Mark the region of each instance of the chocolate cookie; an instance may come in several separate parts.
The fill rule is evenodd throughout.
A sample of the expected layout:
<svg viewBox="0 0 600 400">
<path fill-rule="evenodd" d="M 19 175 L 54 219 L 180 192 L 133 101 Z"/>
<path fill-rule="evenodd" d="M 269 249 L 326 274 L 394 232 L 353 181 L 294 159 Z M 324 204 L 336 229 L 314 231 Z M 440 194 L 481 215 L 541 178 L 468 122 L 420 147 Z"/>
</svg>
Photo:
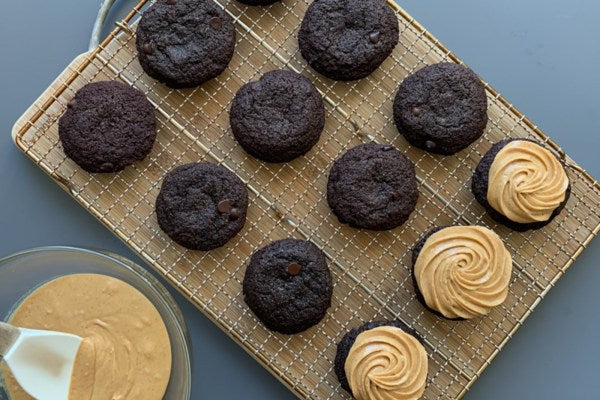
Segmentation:
<svg viewBox="0 0 600 400">
<path fill-rule="evenodd" d="M 241 3 L 253 6 L 259 6 L 269 5 L 281 0 L 237 0 Z"/>
<path fill-rule="evenodd" d="M 338 344 L 337 351 L 334 363 L 334 370 L 342 388 L 351 393 L 352 393 L 345 371 L 345 364 L 351 349 L 359 334 L 375 328 L 386 326 L 396 327 L 413 336 L 420 342 L 423 340 L 416 334 L 416 332 L 397 319 L 391 321 L 376 321 L 366 323 L 358 328 L 354 328 L 347 333 Z"/>
<path fill-rule="evenodd" d="M 418 199 L 418 192 L 415 172 L 413 163 L 401 153 L 390 146 L 371 143 L 357 146 L 351 149 L 335 162 L 330 173 L 327 188 L 327 199 L 330 207 L 341 223 L 348 223 L 352 227 L 376 230 L 389 230 L 403 224 L 414 210 Z"/>
<path fill-rule="evenodd" d="M 173 88 L 195 87 L 221 74 L 228 65 L 233 55 L 236 38 L 235 30 L 232 19 L 213 0 L 159 0 L 144 13 L 137 28 L 136 45 L 140 64 L 147 74 Z"/>
<path fill-rule="evenodd" d="M 59 119 L 59 137 L 67 156 L 88 172 L 117 172 L 132 164 L 145 158 L 151 150 L 156 137 L 156 121 L 153 107 L 142 92 L 125 84 L 114 81 L 102 81 L 88 84 L 79 90 L 69 104 L 65 114 Z"/>
<path fill-rule="evenodd" d="M 325 122 L 325 113 L 322 97 L 309 80 L 301 75 L 291 71 L 275 70 L 265 74 L 258 81 L 249 83 L 241 87 L 233 100 L 230 113 L 230 124 L 235 138 L 246 151 L 255 157 L 268 162 L 285 162 L 290 161 L 308 152 L 318 141 Z"/>
<path fill-rule="evenodd" d="M 524 231 L 542 228 L 551 222 L 564 208 L 570 197 L 571 191 L 571 186 L 565 171 L 563 162 L 541 144 L 532 140 L 520 139 L 506 139 L 497 143 L 483 156 L 476 169 L 472 178 L 472 190 L 475 197 L 494 220 L 516 231 Z M 517 221 L 511 219 L 493 207 L 488 200 L 490 181 L 490 170 L 500 152 L 508 145 L 519 141 L 523 141 L 537 145 L 531 150 L 521 155 L 516 154 L 516 162 L 511 168 L 508 164 L 501 168 L 510 168 L 510 173 L 504 174 L 499 170 L 499 177 L 508 177 L 521 171 L 520 176 L 515 176 L 515 182 L 499 182 L 495 184 L 495 193 L 499 195 L 501 186 L 505 194 L 512 193 L 519 204 L 513 204 L 519 213 L 528 212 L 532 215 L 539 214 L 540 211 L 545 211 L 546 216 L 535 221 L 527 221 L 522 219 Z M 538 170 L 532 162 L 540 159 L 543 168 Z M 565 195 L 563 200 L 555 198 L 559 194 Z M 549 200 L 552 200 L 552 204 L 548 204 Z M 556 181 L 562 179 L 561 183 Z M 531 173 L 535 170 L 536 174 Z"/>
<path fill-rule="evenodd" d="M 412 145 L 430 152 L 447 155 L 453 154 L 469 146 L 483 134 L 488 121 L 487 112 L 487 98 L 483 84 L 474 72 L 467 68 L 453 63 L 440 63 L 423 68 L 403 81 L 398 90 L 393 106 L 394 118 L 397 128 Z"/>
<path fill-rule="evenodd" d="M 244 300 L 260 320 L 271 330 L 286 334 L 293 334 L 301 332 L 317 324 L 324 316 L 331 303 L 332 291 L 332 278 L 323 253 L 311 242 L 294 239 L 284 239 L 272 243 L 254 253 L 246 270 L 243 285 Z"/>
<path fill-rule="evenodd" d="M 332 79 L 346 81 L 364 78 L 377 69 L 390 54 L 399 41 L 399 27 L 397 18 L 391 6 L 384 0 L 316 0 L 310 5 L 302 22 L 298 37 L 300 50 L 303 56 L 316 71 Z"/>
<path fill-rule="evenodd" d="M 189 249 L 206 251 L 223 246 L 243 228 L 245 222 L 248 203 L 248 197 L 245 185 L 234 173 L 219 165 L 201 162 L 183 165 L 174 169 L 167 174 L 163 181 L 161 189 L 156 201 L 156 210 L 159 226 L 169 237 L 179 244 Z"/>
</svg>

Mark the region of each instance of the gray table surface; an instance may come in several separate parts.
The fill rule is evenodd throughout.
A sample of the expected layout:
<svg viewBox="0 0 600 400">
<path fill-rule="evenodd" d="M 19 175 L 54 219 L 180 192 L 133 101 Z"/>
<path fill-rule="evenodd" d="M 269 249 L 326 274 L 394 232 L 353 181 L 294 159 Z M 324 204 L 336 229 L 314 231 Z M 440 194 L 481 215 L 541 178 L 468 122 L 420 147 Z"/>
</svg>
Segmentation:
<svg viewBox="0 0 600 400">
<path fill-rule="evenodd" d="M 401 5 L 562 146 L 569 154 L 595 177 L 600 177 L 600 102 L 596 96 L 600 93 L 600 3 L 596 0 L 403 0 Z M 59 244 L 94 246 L 110 250 L 140 262 L 131 251 L 57 186 L 13 145 L 10 139 L 11 125 L 75 56 L 85 51 L 99 0 L 3 1 L 0 16 L 0 176 L 0 256 L 35 246 Z M 554 288 L 474 386 L 466 399 L 596 399 L 600 390 L 600 321 L 598 312 L 600 275 L 600 241 L 595 241 Z M 185 315 L 192 337 L 194 349 L 193 399 L 295 398 L 290 392 L 183 298 L 173 291 Z M 120 1 L 112 18 L 122 15 L 133 1 Z"/>
</svg>

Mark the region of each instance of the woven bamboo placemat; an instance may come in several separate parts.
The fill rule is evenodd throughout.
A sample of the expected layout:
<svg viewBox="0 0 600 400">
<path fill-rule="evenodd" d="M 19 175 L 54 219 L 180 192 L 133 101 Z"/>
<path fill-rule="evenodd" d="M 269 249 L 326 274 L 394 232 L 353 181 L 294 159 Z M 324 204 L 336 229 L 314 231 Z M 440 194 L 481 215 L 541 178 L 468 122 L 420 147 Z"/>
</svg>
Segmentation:
<svg viewBox="0 0 600 400">
<path fill-rule="evenodd" d="M 599 230 L 600 185 L 516 109 L 487 84 L 490 122 L 483 138 L 454 157 L 435 156 L 409 146 L 397 132 L 392 120 L 392 101 L 399 83 L 408 75 L 426 65 L 442 60 L 461 62 L 403 10 L 394 5 L 401 28 L 400 43 L 390 58 L 369 78 L 349 83 L 330 81 L 311 70 L 298 52 L 297 31 L 309 1 L 285 0 L 268 8 L 248 7 L 234 1 L 219 1 L 235 19 L 238 37 L 235 55 L 228 69 L 219 77 L 195 89 L 171 90 L 143 74 L 135 53 L 135 25 L 148 0 L 142 0 L 97 49 L 74 60 L 14 126 L 13 136 L 18 147 L 76 199 L 269 370 L 300 397 L 324 399 L 349 397 L 339 386 L 332 369 L 337 341 L 350 329 L 370 320 L 399 318 L 424 337 L 431 362 L 425 399 L 461 398 L 514 333 Z M 414 298 L 410 275 L 410 249 L 421 233 L 436 225 L 481 224 L 498 231 L 513 255 L 515 268 L 507 301 L 487 317 L 465 322 L 445 321 L 424 310 Z M 87 174 L 66 158 L 58 141 L 57 121 L 76 91 L 90 81 L 119 79 L 145 92 L 158 111 L 158 139 L 148 159 L 117 174 Z M 562 214 L 545 229 L 519 234 L 494 223 L 470 194 L 470 177 L 481 156 L 497 141 L 507 137 L 536 138 L 555 150 L 567 163 L 573 194 Z M 231 99 L 240 86 L 277 67 L 291 69 L 307 75 L 324 95 L 327 112 L 325 129 L 318 145 L 306 156 L 284 165 L 267 165 L 249 156 L 237 145 L 229 129 L 228 114 Z M 245 306 L 240 287 L 248 257 L 258 248 L 283 237 L 308 238 L 322 248 L 329 258 L 335 285 L 332 307 L 321 324 L 299 335 L 285 336 L 268 332 Z M 323 196 L 330 164 L 350 147 L 372 140 L 396 146 L 415 162 L 421 194 L 416 211 L 404 226 L 388 232 L 366 232 L 341 225 L 331 213 Z M 154 212 L 154 202 L 163 177 L 173 166 L 200 160 L 218 162 L 236 172 L 248 185 L 250 196 L 248 219 L 245 229 L 224 247 L 210 252 L 191 252 L 173 243 L 158 227 Z"/>
</svg>

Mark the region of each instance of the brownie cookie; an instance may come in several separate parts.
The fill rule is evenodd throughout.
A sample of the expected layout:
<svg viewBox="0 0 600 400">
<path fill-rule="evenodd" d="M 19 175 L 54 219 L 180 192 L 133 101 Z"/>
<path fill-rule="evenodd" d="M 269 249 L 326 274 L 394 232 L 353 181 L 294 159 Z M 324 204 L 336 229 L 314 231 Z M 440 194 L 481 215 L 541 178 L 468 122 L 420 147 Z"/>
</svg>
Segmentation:
<svg viewBox="0 0 600 400">
<path fill-rule="evenodd" d="M 327 200 L 330 207 L 341 223 L 348 223 L 352 227 L 376 230 L 389 230 L 403 224 L 414 210 L 418 199 L 418 192 L 414 166 L 410 160 L 391 146 L 370 143 L 357 146 L 351 149 L 335 162 L 330 173 L 327 188 Z"/>
<path fill-rule="evenodd" d="M 472 178 L 472 190 L 475 197 L 494 220 L 516 231 L 524 231 L 541 228 L 550 223 L 564 208 L 570 197 L 571 185 L 561 160 L 541 144 L 532 140 L 520 139 L 506 139 L 495 144 L 483 157 L 479 163 Z"/>
<path fill-rule="evenodd" d="M 303 56 L 316 71 L 332 79 L 346 81 L 364 78 L 377 69 L 390 54 L 399 41 L 399 27 L 397 18 L 391 6 L 384 0 L 316 0 L 310 5 L 302 22 L 298 37 L 300 50 Z"/>
<path fill-rule="evenodd" d="M 332 291 L 332 278 L 323 252 L 311 242 L 294 239 L 284 239 L 272 243 L 254 253 L 246 270 L 243 285 L 244 300 L 257 317 L 271 330 L 286 334 L 293 334 L 301 332 L 317 324 L 324 316 L 331 303 Z"/>
<path fill-rule="evenodd" d="M 487 98 L 483 84 L 475 73 L 468 68 L 452 63 L 440 63 L 423 68 L 403 81 L 398 90 L 393 107 L 394 118 L 397 128 L 412 145 L 430 152 L 446 155 L 451 155 L 469 146 L 483 134 L 488 121 L 487 110 Z"/>
<path fill-rule="evenodd" d="M 247 152 L 255 157 L 268 162 L 285 162 L 290 161 L 308 152 L 318 141 L 325 122 L 325 112 L 322 97 L 309 80 L 301 75 L 291 71 L 275 70 L 265 74 L 258 81 L 249 83 L 241 87 L 233 100 L 230 112 L 230 124 L 235 138 Z"/>
<path fill-rule="evenodd" d="M 153 107 L 142 92 L 125 84 L 114 81 L 102 81 L 88 84 L 79 90 L 69 104 L 65 113 L 59 120 L 59 137 L 66 155 L 88 172 L 117 172 L 137 161 L 143 160 L 151 150 L 156 137 L 156 120 Z"/>
<path fill-rule="evenodd" d="M 159 226 L 169 237 L 179 244 L 189 249 L 206 251 L 223 246 L 243 228 L 245 222 L 248 203 L 248 197 L 245 185 L 234 173 L 219 165 L 201 162 L 183 165 L 174 169 L 167 174 L 163 181 L 162 186 L 156 201 L 156 210 Z"/>
<path fill-rule="evenodd" d="M 414 399 L 420 397 L 425 389 L 428 365 L 427 354 L 421 339 L 416 332 L 398 320 L 369 322 L 348 332 L 338 344 L 334 365 L 334 370 L 342 388 L 351 393 L 357 399 L 383 398 L 406 399 Z M 354 348 L 360 335 L 360 348 Z M 386 375 L 392 376 L 396 379 L 385 379 Z M 400 375 L 412 374 L 401 379 Z M 393 362 L 401 359 L 405 362 Z M 402 370 L 395 369 L 404 366 Z M 366 333 L 372 337 L 362 335 Z M 353 375 L 349 377 L 348 372 Z"/>
<path fill-rule="evenodd" d="M 450 226 L 446 227 L 437 227 L 424 234 L 413 247 L 412 260 L 412 278 L 417 300 L 431 312 L 441 317 L 452 320 L 463 320 L 487 315 L 491 309 L 503 303 L 507 297 L 512 271 L 512 258 L 501 239 L 493 230 L 480 226 Z"/>
<path fill-rule="evenodd" d="M 159 0 L 144 13 L 137 29 L 136 45 L 140 64 L 147 74 L 173 88 L 195 87 L 221 74 L 228 65 L 233 55 L 236 38 L 235 30 L 232 19 L 212 0 Z"/>
<path fill-rule="evenodd" d="M 260 6 L 269 5 L 281 0 L 237 0 L 241 3 L 253 6 Z"/>
</svg>

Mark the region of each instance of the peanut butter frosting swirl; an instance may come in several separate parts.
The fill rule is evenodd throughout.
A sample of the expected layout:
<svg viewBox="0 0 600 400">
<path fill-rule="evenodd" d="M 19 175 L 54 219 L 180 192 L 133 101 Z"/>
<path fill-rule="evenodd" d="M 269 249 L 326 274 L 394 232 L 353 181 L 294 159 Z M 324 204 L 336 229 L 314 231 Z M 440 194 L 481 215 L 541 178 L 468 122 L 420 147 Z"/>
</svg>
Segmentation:
<svg viewBox="0 0 600 400">
<path fill-rule="evenodd" d="M 419 399 L 425 390 L 428 367 L 428 360 L 426 351 L 423 346 L 416 338 L 399 328 L 391 326 L 383 326 L 365 331 L 358 335 L 346 359 L 344 368 L 353 396 L 358 400 L 400 400 Z"/>
<path fill-rule="evenodd" d="M 467 319 L 488 314 L 491 308 L 505 302 L 512 271 L 512 257 L 497 234 L 489 229 L 479 226 L 456 226 L 445 228 L 432 234 L 425 242 L 414 265 L 414 273 L 417 284 L 427 305 L 448 318 L 462 318 Z"/>
<path fill-rule="evenodd" d="M 569 184 L 569 179 L 563 167 L 559 161 L 550 151 L 535 143 L 523 140 L 516 140 L 507 144 L 499 151 L 491 165 L 489 172 L 487 199 L 491 207 L 511 220 L 520 223 L 528 223 L 548 221 L 556 208 L 564 201 Z"/>
</svg>

